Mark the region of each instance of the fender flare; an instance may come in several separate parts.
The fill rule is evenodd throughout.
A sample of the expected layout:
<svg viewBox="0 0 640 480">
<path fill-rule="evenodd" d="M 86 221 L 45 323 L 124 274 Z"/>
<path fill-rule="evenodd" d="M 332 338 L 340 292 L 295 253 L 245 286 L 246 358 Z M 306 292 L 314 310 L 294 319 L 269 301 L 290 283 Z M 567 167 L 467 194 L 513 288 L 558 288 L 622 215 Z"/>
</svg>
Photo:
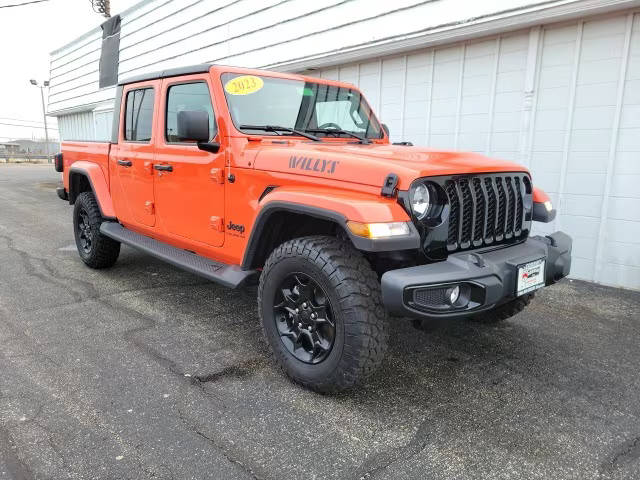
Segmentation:
<svg viewBox="0 0 640 480">
<path fill-rule="evenodd" d="M 367 216 L 345 196 L 344 198 L 330 197 L 329 191 L 324 192 L 314 191 L 296 192 L 282 189 L 282 191 L 270 193 L 261 203 L 262 207 L 257 214 L 252 227 L 242 263 L 242 269 L 250 269 L 258 251 L 263 231 L 267 227 L 270 217 L 277 212 L 292 212 L 330 221 L 342 228 L 357 250 L 371 252 L 377 252 L 419 249 L 421 241 L 419 233 L 402 207 L 394 201 L 388 204 L 394 206 L 388 210 L 386 215 L 381 211 L 376 212 L 375 216 L 367 220 Z M 409 223 L 410 234 L 402 237 L 378 239 L 372 239 L 356 236 L 346 226 L 348 220 L 378 222 L 404 221 Z M 370 200 L 371 204 L 387 201 L 384 198 L 371 196 Z M 332 208 L 323 208 L 315 205 L 326 203 L 329 198 Z M 366 203 L 360 203 L 359 207 L 363 207 Z M 355 194 L 361 200 L 361 194 Z M 341 205 L 345 208 L 335 208 Z M 299 203 L 304 199 L 305 203 Z"/>
<path fill-rule="evenodd" d="M 100 166 L 94 163 L 85 161 L 79 161 L 73 163 L 69 170 L 69 190 L 68 195 L 70 204 L 74 204 L 78 193 L 74 189 L 74 177 L 79 176 L 83 176 L 87 179 L 96 199 L 101 213 L 104 218 L 115 219 L 116 217 L 110 192 L 104 175 Z"/>
<path fill-rule="evenodd" d="M 553 208 L 549 211 L 545 206 L 545 202 L 550 201 L 550 197 L 542 190 L 538 188 L 534 187 L 533 192 L 533 201 L 532 220 L 544 223 L 548 223 L 554 220 L 556 216 L 557 212 L 555 208 Z"/>
</svg>

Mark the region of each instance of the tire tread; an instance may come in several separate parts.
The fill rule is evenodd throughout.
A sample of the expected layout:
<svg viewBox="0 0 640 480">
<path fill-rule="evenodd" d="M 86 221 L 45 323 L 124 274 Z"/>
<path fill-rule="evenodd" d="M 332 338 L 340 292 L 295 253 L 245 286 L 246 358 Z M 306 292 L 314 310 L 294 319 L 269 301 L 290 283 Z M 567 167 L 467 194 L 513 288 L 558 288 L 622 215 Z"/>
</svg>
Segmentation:
<svg viewBox="0 0 640 480">
<path fill-rule="evenodd" d="M 76 199 L 74 211 L 74 229 L 75 227 L 76 217 L 80 208 L 84 209 L 88 215 L 91 226 L 93 230 L 93 239 L 94 247 L 89 255 L 84 255 L 80 250 L 79 244 L 78 249 L 81 258 L 87 266 L 96 269 L 101 269 L 113 266 L 117 260 L 120 252 L 120 243 L 100 233 L 100 226 L 103 220 L 98 204 L 93 193 L 88 191 L 80 193 Z"/>
<path fill-rule="evenodd" d="M 258 291 L 258 305 L 261 313 L 262 295 L 269 270 L 280 261 L 288 257 L 299 256 L 305 257 L 325 273 L 335 289 L 340 303 L 340 308 L 345 325 L 345 340 L 342 360 L 329 378 L 313 380 L 297 376 L 288 369 L 281 352 L 275 352 L 278 365 L 293 381 L 316 392 L 331 393 L 352 387 L 366 378 L 379 367 L 386 352 L 388 340 L 386 325 L 386 313 L 381 306 L 381 293 L 378 278 L 360 252 L 344 241 L 334 237 L 320 236 L 311 236 L 293 239 L 283 243 L 272 252 L 265 264 Z"/>
</svg>

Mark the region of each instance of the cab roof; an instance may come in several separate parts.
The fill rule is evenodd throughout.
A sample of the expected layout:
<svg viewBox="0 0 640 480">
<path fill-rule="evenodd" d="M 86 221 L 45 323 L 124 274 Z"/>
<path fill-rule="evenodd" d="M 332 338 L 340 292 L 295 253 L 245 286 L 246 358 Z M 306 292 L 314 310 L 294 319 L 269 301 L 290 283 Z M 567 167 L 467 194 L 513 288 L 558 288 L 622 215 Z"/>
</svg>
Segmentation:
<svg viewBox="0 0 640 480">
<path fill-rule="evenodd" d="M 118 85 L 122 85 L 140 82 L 143 81 L 159 79 L 184 75 L 202 73 L 207 73 L 214 64 L 207 63 L 169 69 L 153 72 L 143 74 L 127 78 L 118 82 Z"/>
<path fill-rule="evenodd" d="M 174 68 L 142 74 L 124 79 L 118 82 L 118 86 L 146 81 L 179 76 L 193 74 L 208 73 L 212 67 L 228 68 L 230 71 L 241 72 L 258 75 L 265 74 L 277 75 L 283 78 L 287 78 L 336 85 L 354 87 L 354 85 L 344 82 L 312 77 L 310 76 L 292 73 L 288 73 L 259 69 L 228 66 L 211 63 L 206 63 L 194 65 Z"/>
</svg>

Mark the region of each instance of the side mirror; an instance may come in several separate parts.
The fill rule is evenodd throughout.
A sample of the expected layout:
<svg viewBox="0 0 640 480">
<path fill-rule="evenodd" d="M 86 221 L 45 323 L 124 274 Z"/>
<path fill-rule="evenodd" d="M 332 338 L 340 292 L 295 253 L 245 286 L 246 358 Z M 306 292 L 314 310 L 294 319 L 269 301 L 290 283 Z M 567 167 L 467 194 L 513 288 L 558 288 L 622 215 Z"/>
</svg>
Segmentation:
<svg viewBox="0 0 640 480">
<path fill-rule="evenodd" d="M 181 141 L 196 141 L 198 149 L 212 153 L 217 153 L 220 149 L 220 144 L 216 142 L 209 142 L 209 118 L 207 112 L 203 111 L 183 111 L 179 111 L 177 115 L 177 134 Z"/>
<path fill-rule="evenodd" d="M 391 136 L 390 135 L 389 127 L 384 123 L 382 123 L 381 126 L 382 128 L 385 132 L 387 136 Z"/>
<path fill-rule="evenodd" d="M 203 111 L 189 111 L 186 110 L 177 112 L 177 134 L 180 140 L 182 141 L 209 142 L 209 120 L 207 112 Z"/>
</svg>

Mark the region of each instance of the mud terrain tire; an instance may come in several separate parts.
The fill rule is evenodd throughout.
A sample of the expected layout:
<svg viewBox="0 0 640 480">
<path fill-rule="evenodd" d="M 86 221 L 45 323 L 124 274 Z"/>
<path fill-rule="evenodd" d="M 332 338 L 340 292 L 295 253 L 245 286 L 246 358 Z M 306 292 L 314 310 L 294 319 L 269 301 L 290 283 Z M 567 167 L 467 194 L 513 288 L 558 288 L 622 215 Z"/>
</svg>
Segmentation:
<svg viewBox="0 0 640 480">
<path fill-rule="evenodd" d="M 74 206 L 73 218 L 74 230 L 74 235 L 79 255 L 85 264 L 92 268 L 97 269 L 107 268 L 113 266 L 117 260 L 120 250 L 120 243 L 100 233 L 100 226 L 103 220 L 98 204 L 92 192 L 82 192 L 77 196 Z"/>
<path fill-rule="evenodd" d="M 261 274 L 258 291 L 258 308 L 265 336 L 272 349 L 276 361 L 287 376 L 297 383 L 316 392 L 330 393 L 348 389 L 362 381 L 379 367 L 387 348 L 386 313 L 382 305 L 379 279 L 362 255 L 346 241 L 326 236 L 311 236 L 290 240 L 277 247 L 268 258 Z M 328 305 L 326 317 L 333 320 L 332 346 L 329 351 L 322 350 L 324 357 L 315 364 L 313 359 L 299 359 L 299 347 L 287 345 L 286 338 L 299 338 L 303 330 L 293 330 L 292 337 L 282 334 L 283 325 L 287 330 L 288 324 L 301 325 L 295 319 L 301 318 L 288 307 L 284 314 L 278 299 L 286 299 L 285 292 L 289 292 L 288 299 L 301 301 L 295 286 L 290 290 L 281 288 L 290 276 L 307 278 L 307 286 L 303 281 L 297 284 L 306 289 L 311 283 L 311 295 L 324 299 L 324 309 Z M 313 345 L 307 355 L 316 355 Z"/>
</svg>

